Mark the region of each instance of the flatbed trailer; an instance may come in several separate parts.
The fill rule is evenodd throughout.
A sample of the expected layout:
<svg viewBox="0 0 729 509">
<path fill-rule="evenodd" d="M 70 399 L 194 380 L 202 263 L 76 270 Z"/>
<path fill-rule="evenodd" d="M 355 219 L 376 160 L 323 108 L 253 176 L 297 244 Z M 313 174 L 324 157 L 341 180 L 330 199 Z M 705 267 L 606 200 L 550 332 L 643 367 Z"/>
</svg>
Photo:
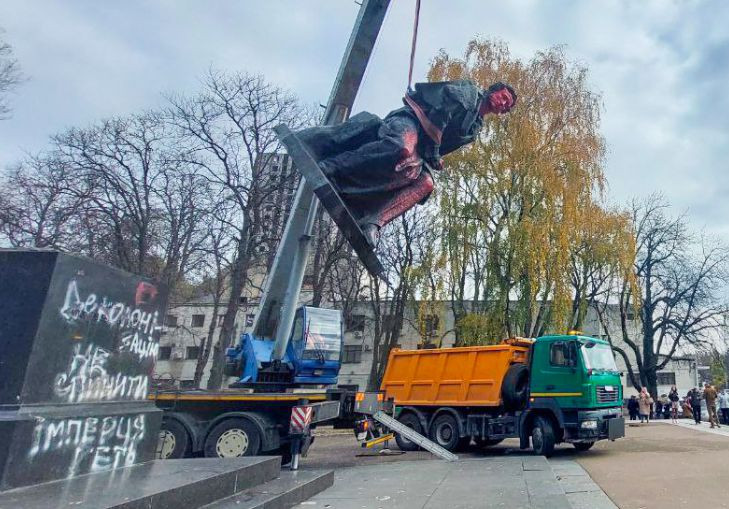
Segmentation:
<svg viewBox="0 0 729 509">
<path fill-rule="evenodd" d="M 186 391 L 158 391 L 149 396 L 164 413 L 158 452 L 160 458 L 179 458 L 193 456 L 218 457 L 233 457 L 264 454 L 279 454 L 286 458 L 291 454 L 291 443 L 299 438 L 304 454 L 313 440 L 311 432 L 318 424 L 324 423 L 342 426 L 353 422 L 354 392 L 339 389 L 268 393 L 244 392 L 239 389 L 215 391 L 192 390 Z"/>
</svg>

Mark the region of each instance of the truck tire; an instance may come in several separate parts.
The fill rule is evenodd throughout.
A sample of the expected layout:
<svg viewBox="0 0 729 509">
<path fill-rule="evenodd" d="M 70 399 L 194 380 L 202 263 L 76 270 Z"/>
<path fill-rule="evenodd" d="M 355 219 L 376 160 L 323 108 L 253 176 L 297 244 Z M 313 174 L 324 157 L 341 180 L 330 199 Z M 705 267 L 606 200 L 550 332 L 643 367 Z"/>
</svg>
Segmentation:
<svg viewBox="0 0 729 509">
<path fill-rule="evenodd" d="M 204 453 L 205 457 L 216 457 L 225 458 L 257 455 L 260 449 L 261 439 L 258 429 L 255 424 L 244 418 L 231 418 L 223 421 L 216 425 L 207 436 L 204 446 Z"/>
<path fill-rule="evenodd" d="M 458 423 L 455 417 L 448 413 L 444 413 L 436 418 L 431 425 L 430 430 L 430 440 L 436 443 L 447 450 L 452 452 L 456 450 L 460 443 L 459 428 Z"/>
<path fill-rule="evenodd" d="M 183 458 L 189 455 L 191 448 L 191 439 L 187 430 L 180 422 L 175 419 L 163 419 L 159 435 L 158 444 L 156 454 L 157 459 L 176 459 Z"/>
<path fill-rule="evenodd" d="M 508 369 L 503 379 L 501 391 L 503 403 L 507 410 L 515 410 L 523 408 L 526 404 L 529 384 L 529 371 L 526 365 L 522 364 L 513 364 Z"/>
<path fill-rule="evenodd" d="M 596 443 L 594 442 L 576 442 L 578 443 L 573 443 L 573 445 L 577 451 L 583 452 L 588 450 Z"/>
<path fill-rule="evenodd" d="M 422 435 L 423 433 L 421 424 L 418 418 L 415 414 L 408 412 L 398 418 L 398 421 L 402 424 L 412 429 L 416 432 Z M 395 440 L 400 450 L 407 451 L 417 451 L 420 447 L 413 442 L 397 433 L 395 433 Z"/>
<path fill-rule="evenodd" d="M 555 443 L 555 433 L 550 419 L 539 416 L 535 419 L 531 434 L 533 451 L 538 455 L 549 457 L 553 454 Z"/>
<path fill-rule="evenodd" d="M 502 442 L 504 440 L 502 439 L 491 439 L 475 438 L 475 442 L 477 447 L 480 448 L 488 447 L 496 445 Z"/>
</svg>

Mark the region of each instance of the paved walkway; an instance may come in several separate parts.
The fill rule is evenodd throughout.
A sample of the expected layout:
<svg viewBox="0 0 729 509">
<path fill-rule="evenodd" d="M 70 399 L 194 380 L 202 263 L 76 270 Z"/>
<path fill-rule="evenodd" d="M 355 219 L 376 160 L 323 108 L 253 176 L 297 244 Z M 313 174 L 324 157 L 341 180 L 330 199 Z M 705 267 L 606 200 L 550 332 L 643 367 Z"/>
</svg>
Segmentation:
<svg viewBox="0 0 729 509">
<path fill-rule="evenodd" d="M 611 509 L 615 507 L 581 467 L 573 461 L 565 459 L 553 464 L 538 456 L 509 456 L 463 460 L 451 463 L 443 461 L 411 461 L 340 469 L 336 471 L 334 486 L 296 507 L 303 509 L 366 509 L 391 508 L 414 509 L 469 509 L 474 508 L 533 509 L 580 509 L 584 508 Z"/>
<path fill-rule="evenodd" d="M 677 423 L 673 423 L 669 420 L 658 420 L 653 422 L 672 425 L 705 432 L 729 437 L 729 425 L 723 425 L 719 428 L 711 428 L 710 423 L 704 421 L 696 425 L 693 420 L 683 419 L 679 419 Z"/>
<path fill-rule="evenodd" d="M 557 457 L 548 460 L 561 487 L 565 493 L 572 509 L 617 509 L 617 507 L 583 468 L 579 463 L 570 459 Z"/>
<path fill-rule="evenodd" d="M 566 449 L 557 450 L 555 456 L 572 459 L 579 463 L 616 505 L 623 509 L 729 509 L 727 490 L 729 483 L 729 438 L 713 431 L 725 431 L 724 425 L 720 430 L 712 430 L 708 427 L 691 425 L 687 419 L 683 425 L 671 425 L 669 421 L 661 420 L 638 426 L 627 426 L 626 437 L 613 442 L 601 441 L 589 451 L 580 454 Z"/>
</svg>

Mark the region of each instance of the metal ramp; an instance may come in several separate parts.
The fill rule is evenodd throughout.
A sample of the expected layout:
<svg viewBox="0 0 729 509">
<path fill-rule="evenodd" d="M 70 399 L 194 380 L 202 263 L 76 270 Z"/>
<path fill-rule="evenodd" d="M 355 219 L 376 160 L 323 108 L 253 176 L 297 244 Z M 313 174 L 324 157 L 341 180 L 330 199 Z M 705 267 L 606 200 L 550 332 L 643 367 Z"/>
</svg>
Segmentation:
<svg viewBox="0 0 729 509">
<path fill-rule="evenodd" d="M 397 432 L 422 448 L 447 461 L 458 461 L 458 456 L 452 453 L 393 418 L 382 411 L 377 411 L 372 416 L 375 420 L 381 423 L 391 430 Z"/>
</svg>

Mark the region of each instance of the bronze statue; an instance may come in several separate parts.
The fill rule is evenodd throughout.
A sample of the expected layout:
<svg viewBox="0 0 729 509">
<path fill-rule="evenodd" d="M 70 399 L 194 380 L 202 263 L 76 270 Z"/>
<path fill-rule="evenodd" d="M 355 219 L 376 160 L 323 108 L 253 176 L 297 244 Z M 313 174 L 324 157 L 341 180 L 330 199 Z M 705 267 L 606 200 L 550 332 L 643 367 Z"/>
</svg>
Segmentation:
<svg viewBox="0 0 729 509">
<path fill-rule="evenodd" d="M 382 227 L 417 204 L 425 202 L 435 187 L 430 168 L 441 170 L 441 157 L 475 140 L 481 128 L 484 114 L 506 114 L 516 103 L 517 95 L 510 85 L 496 83 L 484 91 L 468 79 L 447 82 L 419 83 L 403 97 L 404 107 L 391 112 L 383 119 L 364 111 L 337 125 L 314 127 L 295 133 L 316 159 L 321 170 L 336 190 L 352 216 L 356 219 L 370 246 L 374 247 Z"/>
</svg>

